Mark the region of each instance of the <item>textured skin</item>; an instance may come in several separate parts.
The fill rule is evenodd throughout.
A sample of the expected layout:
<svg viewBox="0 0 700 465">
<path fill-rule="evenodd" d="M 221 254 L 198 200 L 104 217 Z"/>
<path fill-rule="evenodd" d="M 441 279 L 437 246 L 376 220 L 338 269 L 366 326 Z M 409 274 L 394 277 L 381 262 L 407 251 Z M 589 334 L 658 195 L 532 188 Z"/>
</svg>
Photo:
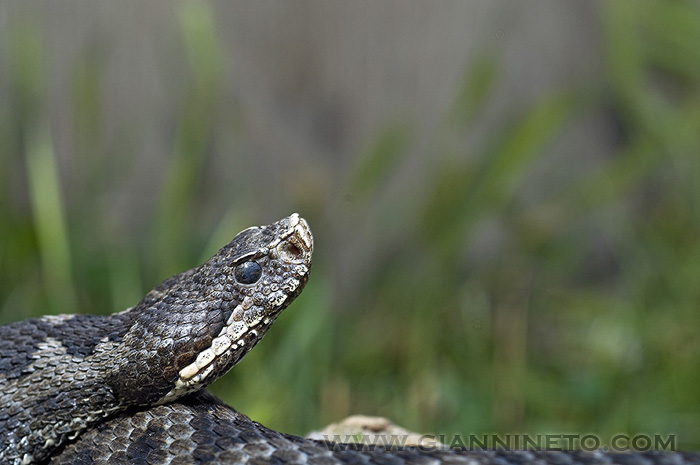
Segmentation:
<svg viewBox="0 0 700 465">
<path fill-rule="evenodd" d="M 240 233 L 205 264 L 164 281 L 134 307 L 112 316 L 66 315 L 27 320 L 0 327 L 0 464 L 48 463 L 55 464 L 148 464 L 153 465 L 210 463 L 343 464 L 434 464 L 441 463 L 485 465 L 617 463 L 623 465 L 700 465 L 700 454 L 655 452 L 616 454 L 575 452 L 489 451 L 442 450 L 410 448 L 386 450 L 343 444 L 321 442 L 279 433 L 260 425 L 222 403 L 202 389 L 233 366 L 260 340 L 280 312 L 301 292 L 310 271 L 313 240 L 306 222 L 295 214 L 269 226 L 250 228 Z"/>
<path fill-rule="evenodd" d="M 299 293 L 308 279 L 314 241 L 305 221 L 295 214 L 268 226 L 250 228 L 242 232 L 203 265 L 168 279 L 154 289 L 133 308 L 111 316 L 63 315 L 21 321 L 0 327 L 0 463 L 23 464 L 43 461 L 65 442 L 74 438 L 86 429 L 130 407 L 155 405 L 171 401 L 202 388 L 230 369 L 260 340 L 277 316 Z"/>
<path fill-rule="evenodd" d="M 471 464 L 514 465 L 528 463 L 572 465 L 582 464 L 667 465 L 700 464 L 700 454 L 656 452 L 625 454 L 607 454 L 598 452 L 473 451 L 408 448 L 404 449 L 376 450 L 343 444 L 327 443 L 280 433 L 265 427 L 225 405 L 207 393 L 199 393 L 176 402 L 142 411 L 123 414 L 87 432 L 51 461 L 51 465 L 68 464 L 88 465 L 125 464 L 141 464 L 162 465 L 214 463 L 219 464 L 243 464 L 266 463 L 291 465 L 296 464 L 392 464 L 399 465 L 422 464 Z"/>
</svg>

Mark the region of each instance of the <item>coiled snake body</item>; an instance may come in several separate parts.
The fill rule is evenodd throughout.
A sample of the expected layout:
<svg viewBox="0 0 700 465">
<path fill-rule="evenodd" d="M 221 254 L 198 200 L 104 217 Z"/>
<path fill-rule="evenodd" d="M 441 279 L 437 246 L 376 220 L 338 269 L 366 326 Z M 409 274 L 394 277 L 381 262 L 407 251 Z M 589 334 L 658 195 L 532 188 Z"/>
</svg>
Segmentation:
<svg viewBox="0 0 700 465">
<path fill-rule="evenodd" d="M 700 455 L 662 452 L 617 454 L 570 452 L 507 452 L 397 449 L 391 451 L 359 449 L 353 446 L 315 441 L 271 431 L 220 402 L 202 389 L 237 363 L 260 340 L 282 310 L 300 293 L 308 278 L 314 242 L 306 221 L 294 214 L 270 225 L 245 229 L 202 266 L 169 278 L 146 295 L 136 306 L 111 316 L 73 315 L 48 316 L 0 326 L 0 464 L 50 463 L 55 464 L 136 463 L 152 464 L 219 463 L 435 463 L 440 462 L 482 464 L 491 463 L 559 462 L 564 463 L 636 463 L 700 464 Z"/>
</svg>

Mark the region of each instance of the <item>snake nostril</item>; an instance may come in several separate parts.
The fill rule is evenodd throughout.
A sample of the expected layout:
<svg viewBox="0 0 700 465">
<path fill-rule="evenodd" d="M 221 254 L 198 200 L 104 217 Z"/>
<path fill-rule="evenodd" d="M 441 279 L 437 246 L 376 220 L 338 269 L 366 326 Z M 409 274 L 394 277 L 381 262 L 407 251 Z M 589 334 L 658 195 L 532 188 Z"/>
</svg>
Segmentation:
<svg viewBox="0 0 700 465">
<path fill-rule="evenodd" d="M 297 260 L 303 257 L 303 251 L 298 246 L 291 242 L 282 242 L 278 247 L 278 252 L 281 258 L 291 261 Z"/>
<path fill-rule="evenodd" d="M 298 257 L 302 255 L 302 252 L 296 245 L 289 243 L 286 249 L 289 254 Z"/>
</svg>

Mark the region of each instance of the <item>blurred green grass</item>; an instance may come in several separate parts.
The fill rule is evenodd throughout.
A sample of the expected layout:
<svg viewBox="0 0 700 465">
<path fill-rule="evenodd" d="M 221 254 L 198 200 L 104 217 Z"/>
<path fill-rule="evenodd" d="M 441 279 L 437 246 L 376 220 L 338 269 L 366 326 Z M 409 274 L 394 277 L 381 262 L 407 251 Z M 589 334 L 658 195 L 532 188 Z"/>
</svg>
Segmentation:
<svg viewBox="0 0 700 465">
<path fill-rule="evenodd" d="M 377 202 L 394 172 L 401 169 L 411 142 L 410 127 L 400 121 L 380 131 L 344 181 L 356 218 L 369 212 L 386 223 L 378 230 L 390 231 L 349 300 L 338 299 L 332 271 L 345 265 L 331 260 L 331 245 L 317 232 L 318 256 L 308 288 L 246 360 L 212 388 L 229 403 L 266 425 L 299 434 L 352 413 L 382 414 L 411 429 L 449 434 L 568 432 L 677 434 L 680 447 L 700 449 L 700 337 L 700 157 L 700 74 L 699 59 L 700 15 L 692 2 L 603 3 L 605 74 L 588 89 L 556 89 L 524 113 L 509 115 L 496 132 L 467 154 L 463 138 L 479 118 L 500 76 L 496 58 L 488 54 L 473 63 L 431 150 L 449 154 L 427 170 L 425 186 Z M 104 212 L 91 203 L 103 184 L 114 182 L 110 165 L 99 166 L 86 155 L 98 148 L 92 134 L 100 128 L 99 63 L 86 62 L 76 65 L 74 98 L 76 149 L 90 167 L 83 195 L 68 198 L 59 178 L 46 116 L 46 78 L 40 29 L 28 21 L 15 27 L 11 36 L 12 98 L 0 111 L 0 164 L 11 169 L 0 170 L 0 320 L 6 322 L 48 313 L 71 312 L 110 313 L 133 305 L 151 287 L 176 272 L 195 266 L 258 216 L 240 201 L 221 214 L 219 224 L 198 222 L 198 196 L 208 159 L 221 77 L 221 55 L 214 23 L 205 4 L 184 3 L 180 27 L 190 66 L 186 90 L 177 106 L 173 153 L 154 213 L 132 237 L 105 237 Z M 593 171 L 586 171 L 534 200 L 523 195 L 536 167 L 549 163 L 543 156 L 570 124 L 593 115 L 615 121 L 619 135 L 617 154 Z M 339 216 L 312 210 L 309 220 L 315 231 L 329 231 Z M 498 250 L 477 250 L 485 230 L 499 231 Z"/>
</svg>

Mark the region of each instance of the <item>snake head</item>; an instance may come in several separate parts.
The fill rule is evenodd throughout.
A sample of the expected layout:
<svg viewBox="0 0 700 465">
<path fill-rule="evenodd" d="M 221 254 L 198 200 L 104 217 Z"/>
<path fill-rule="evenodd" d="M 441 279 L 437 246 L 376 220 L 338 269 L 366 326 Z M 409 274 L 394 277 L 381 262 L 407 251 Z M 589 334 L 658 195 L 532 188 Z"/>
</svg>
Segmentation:
<svg viewBox="0 0 700 465">
<path fill-rule="evenodd" d="M 123 403 L 131 405 L 136 404 L 165 403 L 206 386 L 233 367 L 263 336 L 279 314 L 301 291 L 308 279 L 313 249 L 313 237 L 306 221 L 296 213 L 270 225 L 248 228 L 240 233 L 203 265 L 166 280 L 152 291 L 136 307 L 123 314 L 134 322 L 124 337 L 126 363 L 119 367 L 119 375 L 113 377 L 115 390 Z"/>
</svg>

